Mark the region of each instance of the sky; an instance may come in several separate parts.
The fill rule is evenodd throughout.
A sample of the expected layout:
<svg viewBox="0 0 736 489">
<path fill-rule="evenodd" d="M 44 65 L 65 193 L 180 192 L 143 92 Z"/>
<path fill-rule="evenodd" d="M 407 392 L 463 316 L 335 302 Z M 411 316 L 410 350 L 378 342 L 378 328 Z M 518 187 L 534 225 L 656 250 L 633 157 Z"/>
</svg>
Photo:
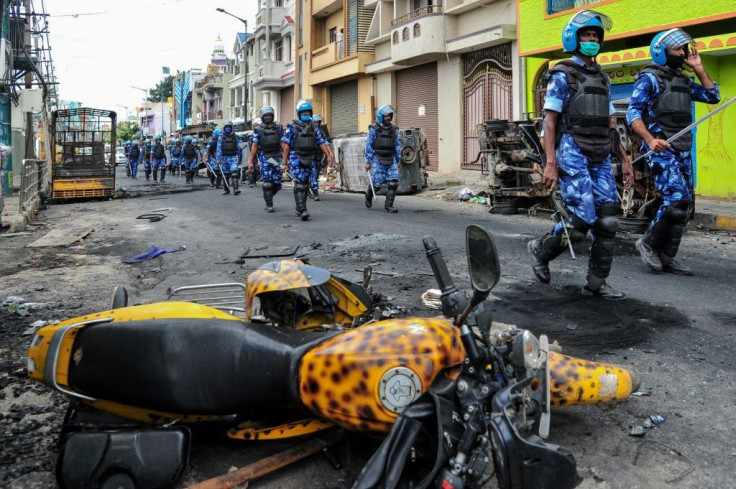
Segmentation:
<svg viewBox="0 0 736 489">
<path fill-rule="evenodd" d="M 49 26 L 49 40 L 58 82 L 60 99 L 79 101 L 88 107 L 115 110 L 121 120 L 129 112 L 142 105 L 145 93 L 131 86 L 147 89 L 155 87 L 163 77 L 162 67 L 167 66 L 174 75 L 177 70 L 206 69 L 217 37 L 221 37 L 228 57 L 233 57 L 232 52 L 237 32 L 243 32 L 245 27 L 239 20 L 216 10 L 217 6 L 247 21 L 250 32 L 254 29 L 257 0 L 127 0 L 123 2 L 91 0 L 46 1 Z"/>
</svg>

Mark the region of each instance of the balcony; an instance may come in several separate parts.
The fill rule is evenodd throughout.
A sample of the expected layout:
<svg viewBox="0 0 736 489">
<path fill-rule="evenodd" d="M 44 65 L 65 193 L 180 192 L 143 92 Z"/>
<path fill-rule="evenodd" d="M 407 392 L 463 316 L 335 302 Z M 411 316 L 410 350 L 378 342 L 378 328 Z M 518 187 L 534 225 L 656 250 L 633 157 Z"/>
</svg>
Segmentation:
<svg viewBox="0 0 736 489">
<path fill-rule="evenodd" d="M 212 91 L 224 88 L 224 79 L 223 74 L 208 74 L 203 78 L 195 82 L 195 90 L 203 89 L 208 91 Z"/>
<path fill-rule="evenodd" d="M 214 111 L 204 112 L 204 122 L 208 122 L 217 120 L 223 118 L 223 111 L 222 110 L 218 110 Z"/>
<path fill-rule="evenodd" d="M 439 59 L 445 55 L 445 22 L 441 5 L 432 5 L 418 9 L 392 21 L 391 26 L 391 62 L 400 65 L 410 65 L 423 63 Z"/>
<path fill-rule="evenodd" d="M 313 0 L 312 5 L 312 11 L 311 13 L 313 17 L 323 18 L 343 8 L 343 0 Z"/>
<path fill-rule="evenodd" d="M 285 86 L 285 82 L 282 78 L 285 72 L 285 62 L 266 59 L 260 64 L 255 66 L 255 71 L 253 79 L 251 80 L 254 88 L 259 90 L 281 88 Z"/>
<path fill-rule="evenodd" d="M 337 42 L 332 42 L 311 52 L 311 70 L 316 70 L 338 60 L 337 51 Z"/>
<path fill-rule="evenodd" d="M 271 37 L 280 35 L 280 27 L 287 9 L 284 7 L 271 7 L 270 20 L 268 14 L 268 9 L 264 8 L 260 9 L 256 15 L 256 26 L 254 34 L 257 37 L 264 33 L 267 25 L 271 27 Z"/>
</svg>

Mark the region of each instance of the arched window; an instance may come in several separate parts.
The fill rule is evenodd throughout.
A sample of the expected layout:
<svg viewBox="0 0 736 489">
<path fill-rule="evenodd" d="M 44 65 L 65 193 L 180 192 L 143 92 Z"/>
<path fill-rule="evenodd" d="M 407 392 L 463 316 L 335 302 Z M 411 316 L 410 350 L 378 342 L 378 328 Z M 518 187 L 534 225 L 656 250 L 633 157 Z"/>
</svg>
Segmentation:
<svg viewBox="0 0 736 489">
<path fill-rule="evenodd" d="M 409 31 L 408 27 L 405 27 L 402 31 L 402 41 L 406 41 L 410 39 L 409 35 Z"/>
<path fill-rule="evenodd" d="M 421 27 L 419 23 L 415 23 L 413 27 L 413 37 L 419 37 L 421 34 Z"/>
<path fill-rule="evenodd" d="M 398 44 L 399 42 L 399 35 L 398 31 L 397 31 L 393 33 L 393 44 Z"/>
</svg>

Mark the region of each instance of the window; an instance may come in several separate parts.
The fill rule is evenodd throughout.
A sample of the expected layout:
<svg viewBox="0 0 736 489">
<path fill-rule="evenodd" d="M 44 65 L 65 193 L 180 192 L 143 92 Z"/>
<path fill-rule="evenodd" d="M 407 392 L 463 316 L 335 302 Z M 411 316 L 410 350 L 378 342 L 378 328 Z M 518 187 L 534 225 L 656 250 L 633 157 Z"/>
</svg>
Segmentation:
<svg viewBox="0 0 736 489">
<path fill-rule="evenodd" d="M 402 30 L 402 41 L 406 41 L 409 40 L 409 29 L 410 28 L 406 27 Z"/>
<path fill-rule="evenodd" d="M 281 61 L 283 60 L 282 51 L 283 47 L 283 43 L 282 39 L 278 39 L 274 44 L 274 60 L 277 61 Z"/>
<path fill-rule="evenodd" d="M 284 1 L 285 0 L 273 0 L 273 7 L 283 7 Z"/>
<path fill-rule="evenodd" d="M 393 37 L 392 42 L 394 44 L 398 44 L 399 42 L 399 35 L 398 31 L 397 31 L 393 33 Z"/>
<path fill-rule="evenodd" d="M 421 27 L 419 23 L 415 23 L 413 27 L 413 37 L 419 37 L 421 34 Z"/>
<path fill-rule="evenodd" d="M 337 28 L 335 27 L 329 29 L 329 43 L 333 43 L 336 42 L 337 32 Z"/>
<path fill-rule="evenodd" d="M 291 36 L 288 36 L 284 38 L 284 50 L 283 57 L 285 62 L 291 62 L 292 60 L 291 54 L 292 50 L 291 45 L 292 47 L 292 40 Z"/>
</svg>

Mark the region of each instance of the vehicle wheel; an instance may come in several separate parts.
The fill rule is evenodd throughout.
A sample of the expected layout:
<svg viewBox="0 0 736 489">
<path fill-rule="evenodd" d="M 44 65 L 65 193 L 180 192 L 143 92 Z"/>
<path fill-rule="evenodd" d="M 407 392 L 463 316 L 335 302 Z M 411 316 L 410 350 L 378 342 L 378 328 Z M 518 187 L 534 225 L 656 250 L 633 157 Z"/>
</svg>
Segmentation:
<svg viewBox="0 0 736 489">
<path fill-rule="evenodd" d="M 102 489 L 136 489 L 135 483 L 133 479 L 127 474 L 122 472 L 118 472 L 111 475 L 104 480 L 100 487 Z"/>
<path fill-rule="evenodd" d="M 517 214 L 518 208 L 518 199 L 514 198 L 512 199 L 498 200 L 494 201 L 493 205 L 489 213 L 504 215 L 510 215 Z"/>
</svg>

